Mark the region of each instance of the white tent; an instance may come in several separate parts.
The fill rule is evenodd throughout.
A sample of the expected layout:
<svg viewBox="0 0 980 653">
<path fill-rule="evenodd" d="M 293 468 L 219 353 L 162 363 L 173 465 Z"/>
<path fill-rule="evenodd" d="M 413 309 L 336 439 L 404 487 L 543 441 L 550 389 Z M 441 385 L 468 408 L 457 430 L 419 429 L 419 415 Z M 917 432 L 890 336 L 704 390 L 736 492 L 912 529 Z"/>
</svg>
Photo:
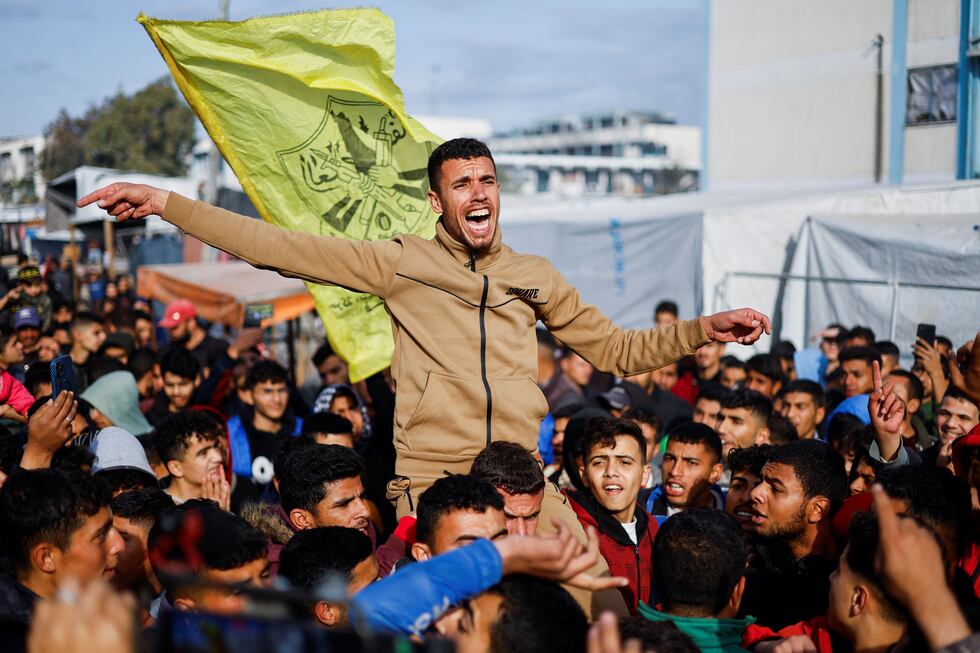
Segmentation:
<svg viewBox="0 0 980 653">
<path fill-rule="evenodd" d="M 551 199 L 504 197 L 501 222 L 505 242 L 516 250 L 547 256 L 584 296 L 624 326 L 639 327 L 651 324 L 653 306 L 666 297 L 678 301 L 683 317 L 740 306 L 753 306 L 774 316 L 779 336 L 801 346 L 826 323 L 867 324 L 883 339 L 892 339 L 903 349 L 910 347 L 917 322 L 929 322 L 958 343 L 974 336 L 980 323 L 980 182 L 961 182 L 942 186 L 773 194 L 698 193 L 647 199 Z M 767 352 L 768 338 L 755 347 Z"/>
</svg>

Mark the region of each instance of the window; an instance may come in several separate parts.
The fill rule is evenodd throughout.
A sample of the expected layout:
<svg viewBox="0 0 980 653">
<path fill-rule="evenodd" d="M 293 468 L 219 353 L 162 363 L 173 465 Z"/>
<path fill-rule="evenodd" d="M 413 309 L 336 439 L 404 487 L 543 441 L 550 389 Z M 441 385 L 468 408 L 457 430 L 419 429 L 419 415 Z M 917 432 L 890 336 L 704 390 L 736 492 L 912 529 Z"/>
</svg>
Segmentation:
<svg viewBox="0 0 980 653">
<path fill-rule="evenodd" d="M 911 69 L 908 74 L 908 93 L 906 119 L 906 125 L 913 125 L 942 122 L 952 122 L 956 120 L 958 72 L 955 64 Z"/>
</svg>

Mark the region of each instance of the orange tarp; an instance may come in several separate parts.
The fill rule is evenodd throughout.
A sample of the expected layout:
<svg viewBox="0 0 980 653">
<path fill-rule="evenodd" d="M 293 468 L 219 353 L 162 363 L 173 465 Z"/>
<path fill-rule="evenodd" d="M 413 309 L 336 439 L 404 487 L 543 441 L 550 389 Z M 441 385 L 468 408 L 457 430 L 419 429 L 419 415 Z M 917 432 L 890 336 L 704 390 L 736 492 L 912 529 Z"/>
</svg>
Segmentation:
<svg viewBox="0 0 980 653">
<path fill-rule="evenodd" d="M 273 324 L 293 319 L 314 308 L 314 301 L 302 281 L 281 276 L 275 272 L 257 269 L 241 261 L 219 263 L 193 263 L 141 266 L 137 272 L 137 294 L 166 303 L 179 299 L 187 299 L 194 303 L 199 315 L 206 320 L 236 327 L 241 325 L 244 317 L 244 307 L 248 304 L 273 304 Z"/>
</svg>

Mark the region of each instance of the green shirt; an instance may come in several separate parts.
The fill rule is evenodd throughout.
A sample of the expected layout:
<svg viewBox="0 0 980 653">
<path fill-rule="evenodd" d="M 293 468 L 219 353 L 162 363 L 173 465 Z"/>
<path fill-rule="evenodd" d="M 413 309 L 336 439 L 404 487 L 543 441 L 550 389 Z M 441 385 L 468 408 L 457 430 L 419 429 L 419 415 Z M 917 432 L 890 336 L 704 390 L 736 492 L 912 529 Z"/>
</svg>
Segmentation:
<svg viewBox="0 0 980 653">
<path fill-rule="evenodd" d="M 638 608 L 639 615 L 653 622 L 672 622 L 679 630 L 692 639 L 697 647 L 704 653 L 741 653 L 747 650 L 742 647 L 742 635 L 745 628 L 755 622 L 755 618 L 750 616 L 742 619 L 722 619 L 675 616 L 660 612 L 641 601 Z"/>
</svg>

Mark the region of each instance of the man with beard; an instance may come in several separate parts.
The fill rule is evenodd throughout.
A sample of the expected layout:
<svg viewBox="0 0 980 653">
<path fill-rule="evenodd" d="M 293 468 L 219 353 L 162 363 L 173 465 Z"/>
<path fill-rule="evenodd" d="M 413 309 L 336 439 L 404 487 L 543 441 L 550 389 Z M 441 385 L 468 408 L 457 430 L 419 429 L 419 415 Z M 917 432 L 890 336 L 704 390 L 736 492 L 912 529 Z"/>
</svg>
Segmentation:
<svg viewBox="0 0 980 653">
<path fill-rule="evenodd" d="M 167 329 L 171 342 L 184 347 L 194 355 L 203 368 L 211 369 L 217 361 L 221 359 L 228 350 L 228 344 L 221 340 L 210 336 L 202 327 L 198 321 L 195 307 L 190 301 L 180 299 L 167 306 L 163 316 L 158 325 Z"/>
<path fill-rule="evenodd" d="M 321 527 L 338 526 L 355 529 L 373 536 L 370 525 L 370 516 L 361 479 L 364 468 L 363 460 L 354 450 L 338 445 L 318 445 L 298 448 L 288 454 L 277 471 L 281 507 L 293 529 L 298 531 Z"/>
<path fill-rule="evenodd" d="M 762 482 L 752 491 L 753 509 L 752 521 L 756 530 L 756 552 L 747 574 L 746 589 L 739 614 L 756 616 L 759 623 L 775 630 L 826 613 L 830 574 L 836 568 L 839 554 L 831 530 L 831 517 L 848 494 L 848 485 L 842 457 L 824 442 L 810 440 L 798 440 L 773 449 L 762 471 Z"/>
</svg>

